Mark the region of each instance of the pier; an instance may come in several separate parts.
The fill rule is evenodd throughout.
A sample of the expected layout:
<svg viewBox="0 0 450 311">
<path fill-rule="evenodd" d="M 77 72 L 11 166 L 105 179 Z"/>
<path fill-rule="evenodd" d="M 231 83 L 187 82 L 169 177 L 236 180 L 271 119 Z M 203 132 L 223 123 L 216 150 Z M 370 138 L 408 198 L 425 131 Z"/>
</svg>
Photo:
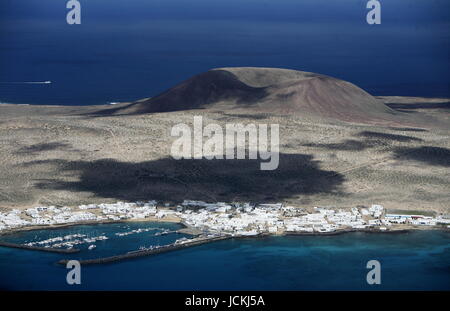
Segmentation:
<svg viewBox="0 0 450 311">
<path fill-rule="evenodd" d="M 72 253 L 76 253 L 80 251 L 81 250 L 77 249 L 71 248 L 73 249 L 58 248 L 42 247 L 25 245 L 13 243 L 5 242 L 0 241 L 0 247 L 5 247 L 22 249 L 38 251 L 42 251 L 49 252 L 67 254 Z"/>
<path fill-rule="evenodd" d="M 108 257 L 92 259 L 82 260 L 79 261 L 81 265 L 102 264 L 140 257 L 153 255 L 195 246 L 217 241 L 223 240 L 231 238 L 230 236 L 220 236 L 218 237 L 212 237 L 196 238 L 190 241 L 182 243 L 174 243 L 156 248 L 150 249 L 132 251 L 124 254 Z M 59 261 L 58 263 L 63 265 L 67 264 L 68 260 L 64 259 Z"/>
</svg>

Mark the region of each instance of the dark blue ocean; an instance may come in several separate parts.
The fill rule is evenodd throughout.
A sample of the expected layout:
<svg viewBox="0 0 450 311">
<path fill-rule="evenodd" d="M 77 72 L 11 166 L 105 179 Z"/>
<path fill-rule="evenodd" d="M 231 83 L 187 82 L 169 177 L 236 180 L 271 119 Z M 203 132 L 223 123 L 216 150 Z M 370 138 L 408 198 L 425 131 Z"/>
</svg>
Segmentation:
<svg viewBox="0 0 450 311">
<path fill-rule="evenodd" d="M 321 73 L 344 79 L 356 84 L 374 95 L 450 96 L 450 65 L 450 2 L 446 0 L 382 0 L 382 25 L 367 25 L 366 20 L 366 0 L 129 0 L 81 0 L 81 25 L 67 25 L 66 20 L 66 0 L 1 0 L 0 5 L 0 102 L 13 103 L 83 105 L 127 101 L 153 96 L 193 75 L 215 67 L 240 66 L 282 67 Z M 50 80 L 53 84 L 13 84 L 9 82 L 43 81 Z"/>
<path fill-rule="evenodd" d="M 167 253 L 104 265 L 81 266 L 81 285 L 66 285 L 67 269 L 55 263 L 61 259 L 76 259 L 100 257 L 123 253 L 144 246 L 168 244 L 183 235 L 171 234 L 164 236 L 154 236 L 155 231 L 120 237 L 115 236 L 114 232 L 125 232 L 136 228 L 178 229 L 178 224 L 147 223 L 139 222 L 68 227 L 63 229 L 30 231 L 2 237 L 2 239 L 14 242 L 29 242 L 67 234 L 84 233 L 90 236 L 104 234 L 111 239 L 95 243 L 98 247 L 89 251 L 82 245 L 80 253 L 66 255 L 0 247 L 0 288 L 11 290 L 450 290 L 450 233 L 441 231 L 421 231 L 399 234 L 384 234 L 352 233 L 333 236 L 299 236 L 238 239 L 221 241 Z M 381 285 L 367 285 L 367 262 L 374 259 L 381 263 Z"/>
</svg>

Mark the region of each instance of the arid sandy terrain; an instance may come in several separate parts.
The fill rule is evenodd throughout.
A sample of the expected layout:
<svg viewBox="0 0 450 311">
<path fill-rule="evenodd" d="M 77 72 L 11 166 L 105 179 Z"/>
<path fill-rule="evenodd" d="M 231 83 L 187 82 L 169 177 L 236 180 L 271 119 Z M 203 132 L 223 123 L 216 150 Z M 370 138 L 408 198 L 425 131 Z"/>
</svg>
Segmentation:
<svg viewBox="0 0 450 311">
<path fill-rule="evenodd" d="M 77 107 L 54 107 L 0 104 L 0 208 L 22 208 L 39 205 L 59 205 L 70 206 L 86 203 L 154 199 L 174 202 L 186 199 L 198 199 L 206 201 L 280 201 L 301 206 L 326 206 L 349 207 L 377 203 L 391 209 L 431 210 L 441 212 L 450 212 L 450 100 L 400 97 L 377 97 L 399 115 L 398 122 L 380 124 L 376 122 L 351 122 L 311 115 L 253 112 L 243 109 L 221 109 L 217 107 L 167 112 L 136 114 L 106 113 L 105 109 L 113 111 L 128 105 Z M 174 160 L 170 155 L 170 147 L 175 138 L 170 136 L 170 129 L 178 123 L 192 124 L 194 115 L 202 115 L 205 123 L 251 123 L 280 124 L 280 166 L 276 171 L 259 171 L 260 160 Z"/>
</svg>

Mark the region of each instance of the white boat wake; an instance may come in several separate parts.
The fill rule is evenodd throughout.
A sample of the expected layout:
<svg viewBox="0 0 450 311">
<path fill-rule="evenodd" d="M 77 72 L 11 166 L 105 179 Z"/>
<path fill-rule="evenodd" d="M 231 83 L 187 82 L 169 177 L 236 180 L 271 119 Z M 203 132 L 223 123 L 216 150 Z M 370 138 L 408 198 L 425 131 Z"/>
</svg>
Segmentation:
<svg viewBox="0 0 450 311">
<path fill-rule="evenodd" d="M 53 82 L 51 81 L 33 81 L 29 82 L 28 81 L 24 82 L 0 82 L 0 84 L 50 84 Z"/>
</svg>

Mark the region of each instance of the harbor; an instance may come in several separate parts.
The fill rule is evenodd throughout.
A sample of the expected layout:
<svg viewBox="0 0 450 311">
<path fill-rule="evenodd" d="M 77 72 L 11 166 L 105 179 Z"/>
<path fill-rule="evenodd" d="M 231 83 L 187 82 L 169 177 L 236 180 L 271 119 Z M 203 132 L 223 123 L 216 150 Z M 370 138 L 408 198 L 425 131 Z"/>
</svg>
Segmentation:
<svg viewBox="0 0 450 311">
<path fill-rule="evenodd" d="M 146 256 L 154 255 L 164 253 L 181 249 L 189 247 L 192 247 L 204 244 L 222 240 L 229 239 L 229 236 L 213 236 L 209 237 L 201 237 L 190 239 L 185 240 L 180 242 L 177 241 L 171 244 L 157 247 L 153 247 L 146 249 L 139 250 L 128 252 L 124 254 L 107 257 L 84 260 L 79 261 L 81 265 L 103 264 Z M 66 265 L 69 260 L 66 259 L 58 261 L 59 264 Z"/>
<path fill-rule="evenodd" d="M 448 252 L 449 234 L 440 230 L 414 230 L 406 234 L 375 232 L 349 232 L 331 235 L 325 234 L 312 235 L 304 233 L 299 236 L 286 235 L 282 236 L 269 235 L 241 238 L 229 238 L 182 248 L 162 249 L 158 252 L 138 253 L 139 257 L 126 256 L 123 260 L 92 264 L 82 263 L 87 259 L 104 258 L 122 254 L 139 249 L 142 244 L 139 240 L 130 245 L 129 240 L 134 235 L 99 242 L 96 249 L 89 251 L 83 248 L 80 253 L 74 254 L 45 253 L 0 247 L 1 255 L 17 259 L 0 263 L 2 274 L 2 284 L 15 280 L 11 287 L 26 290 L 37 288 L 44 290 L 204 290 L 212 289 L 224 290 L 228 288 L 272 290 L 282 289 L 293 290 L 316 288 L 323 289 L 340 289 L 327 282 L 332 278 L 339 278 L 342 272 L 349 278 L 352 288 L 361 289 L 361 275 L 365 270 L 366 258 L 373 258 L 373 253 L 377 253 L 377 259 L 383 262 L 386 270 L 382 289 L 410 289 L 422 290 L 430 286 L 439 286 L 444 289 L 448 289 L 448 274 L 441 272 L 448 268 Z M 57 263 L 63 259 L 73 259 L 81 261 L 81 285 L 71 286 L 66 284 L 66 274 L 70 271 L 65 265 Z M 114 235 L 118 228 L 117 224 L 105 224 L 105 229 L 108 236 Z M 27 274 L 30 263 L 42 267 L 32 274 Z M 77 227 L 68 227 L 60 230 L 73 233 Z M 146 247 L 157 245 L 159 241 L 147 241 Z M 35 234 L 47 239 L 44 229 Z M 146 228 L 141 221 L 132 228 Z M 87 227 L 95 231 L 96 224 Z M 145 233 L 133 237 L 146 237 Z M 317 260 L 317 256 L 322 256 L 323 260 Z M 405 265 L 398 264 L 405 259 Z M 18 274 L 26 279 L 18 279 Z M 26 232 L 27 237 L 34 233 Z M 419 278 L 422 282 L 413 282 Z M 111 253 L 112 247 L 117 252 Z M 336 273 L 336 266 L 340 267 Z"/>
<path fill-rule="evenodd" d="M 13 248 L 29 250 L 38 251 L 49 252 L 65 254 L 70 254 L 79 252 L 79 250 L 74 248 L 53 248 L 34 246 L 5 242 L 4 241 L 0 241 L 0 246 L 3 247 Z"/>
<path fill-rule="evenodd" d="M 98 245 L 105 245 L 109 239 L 121 240 L 138 235 L 133 241 L 139 241 L 148 246 L 138 246 L 121 254 L 110 254 L 93 258 L 81 258 L 80 263 L 85 265 L 110 263 L 128 259 L 159 254 L 222 240 L 251 237 L 256 238 L 267 236 L 327 236 L 358 232 L 375 233 L 404 233 L 416 229 L 432 229 L 449 230 L 450 219 L 449 215 L 424 215 L 413 212 L 403 213 L 387 211 L 382 205 L 374 204 L 368 207 L 361 206 L 344 209 L 329 207 L 301 207 L 287 206 L 281 203 L 230 203 L 220 202 L 210 203 L 199 201 L 186 200 L 180 204 L 173 206 L 167 203 L 154 201 L 142 202 L 124 202 L 82 205 L 76 208 L 50 206 L 29 208 L 23 211 L 13 210 L 7 213 L 0 213 L 0 232 L 7 235 L 19 231 L 39 229 L 53 229 L 80 224 L 106 224 L 111 223 L 124 224 L 124 230 L 113 232 L 108 236 L 102 232 L 81 232 L 63 235 L 52 235 L 45 239 L 26 241 L 22 243 L 1 242 L 0 246 L 59 253 L 77 253 L 80 246 L 93 256 L 99 253 L 95 251 Z M 163 223 L 176 223 L 178 228 L 164 228 Z M 141 227 L 128 227 L 129 222 L 142 223 Z M 59 264 L 67 263 L 67 259 L 60 259 Z M 183 236 L 175 240 L 176 235 Z"/>
</svg>

